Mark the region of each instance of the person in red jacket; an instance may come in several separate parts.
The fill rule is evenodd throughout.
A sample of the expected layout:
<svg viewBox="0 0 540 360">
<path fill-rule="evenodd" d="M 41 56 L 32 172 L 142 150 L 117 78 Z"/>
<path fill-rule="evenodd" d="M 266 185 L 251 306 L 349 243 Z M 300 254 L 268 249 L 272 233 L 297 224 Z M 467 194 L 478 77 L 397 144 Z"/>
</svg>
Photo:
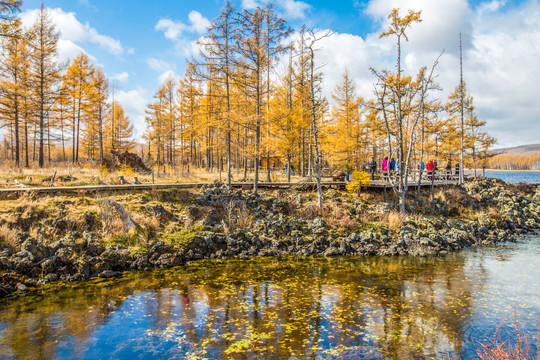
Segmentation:
<svg viewBox="0 0 540 360">
<path fill-rule="evenodd" d="M 382 171 L 384 172 L 388 171 L 388 157 L 385 157 L 382 163 Z"/>
<path fill-rule="evenodd" d="M 433 172 L 434 168 L 434 164 L 433 160 L 430 160 L 427 165 L 426 167 L 428 172 L 428 179 L 431 180 L 432 180 Z"/>
</svg>

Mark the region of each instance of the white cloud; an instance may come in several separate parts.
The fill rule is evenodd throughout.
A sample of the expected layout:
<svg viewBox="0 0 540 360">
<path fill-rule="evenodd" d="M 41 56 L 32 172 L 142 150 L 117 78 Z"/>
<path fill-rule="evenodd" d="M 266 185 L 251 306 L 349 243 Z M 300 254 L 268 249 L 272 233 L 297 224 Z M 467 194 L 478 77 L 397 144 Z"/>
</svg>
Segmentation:
<svg viewBox="0 0 540 360">
<path fill-rule="evenodd" d="M 129 79 L 129 74 L 126 72 L 122 72 L 122 73 L 111 75 L 113 76 L 109 76 L 109 78 L 112 82 L 112 80 L 117 81 L 124 84 L 128 83 Z"/>
<path fill-rule="evenodd" d="M 189 28 L 184 24 L 180 22 L 175 22 L 171 20 L 167 19 L 160 19 L 155 26 L 155 30 L 162 30 L 166 38 L 172 40 L 178 39 L 183 31 Z"/>
<path fill-rule="evenodd" d="M 166 70 L 168 71 L 164 71 L 158 78 L 159 83 L 162 84 L 167 80 L 170 78 L 176 79 L 178 77 L 174 71 L 175 70 Z"/>
<path fill-rule="evenodd" d="M 242 0 L 242 7 L 246 9 L 254 9 L 258 7 L 263 7 L 269 4 L 277 5 L 278 9 L 286 19 L 301 19 L 305 18 L 307 11 L 312 7 L 308 3 L 298 0 Z"/>
<path fill-rule="evenodd" d="M 464 34 L 464 39 L 467 44 L 470 44 L 469 38 L 471 31 L 471 17 L 472 11 L 469 6 L 467 0 L 439 0 L 435 1 L 431 0 L 371 0 L 366 9 L 366 13 L 382 20 L 382 26 L 381 31 L 387 29 L 389 22 L 387 17 L 393 8 L 399 8 L 402 16 L 406 14 L 409 10 L 422 11 L 421 15 L 422 23 L 415 23 L 406 31 L 410 42 L 404 42 L 404 48 L 410 51 L 431 52 L 439 52 L 445 48 L 447 52 L 458 53 L 458 44 L 456 40 L 459 36 L 460 32 Z M 393 38 L 385 40 L 392 43 L 396 42 Z M 379 36 L 380 32 L 372 35 Z"/>
<path fill-rule="evenodd" d="M 242 0 L 242 8 L 249 9 L 253 9 L 261 5 L 260 4 L 257 0 Z"/>
<path fill-rule="evenodd" d="M 161 71 L 159 72 L 168 71 L 176 68 L 176 64 L 171 64 L 162 60 L 161 60 L 154 58 L 148 58 L 146 61 L 150 68 L 156 71 Z"/>
<path fill-rule="evenodd" d="M 464 72 L 469 88 L 474 96 L 480 118 L 488 121 L 487 127 L 500 141 L 501 146 L 529 143 L 537 143 L 540 130 L 540 104 L 537 99 L 540 88 L 538 81 L 540 77 L 540 70 L 537 65 L 540 57 L 540 4 L 536 1 L 501 13 L 499 6 L 488 12 L 480 9 L 474 21 L 475 27 L 472 49 L 467 53 Z"/>
<path fill-rule="evenodd" d="M 85 52 L 84 49 L 79 46 L 70 40 L 66 40 L 61 38 L 58 42 L 58 57 L 61 62 L 66 61 L 72 59 L 81 54 Z"/>
<path fill-rule="evenodd" d="M 68 41 L 74 44 L 83 43 L 92 43 L 96 44 L 109 53 L 116 55 L 121 55 L 126 52 L 120 41 L 108 36 L 100 34 L 96 29 L 91 27 L 88 23 L 82 24 L 77 18 L 75 12 L 66 12 L 59 8 L 48 9 L 50 15 L 61 35 L 61 40 Z M 39 10 L 35 9 L 26 11 L 20 14 L 24 25 L 28 27 L 34 23 Z"/>
<path fill-rule="evenodd" d="M 344 70 L 347 66 L 357 87 L 357 94 L 369 99 L 373 97 L 374 76 L 370 73 L 369 68 L 395 70 L 395 39 L 379 39 L 379 34 L 387 28 L 386 17 L 393 7 L 401 7 L 403 15 L 408 8 L 422 10 L 423 23 L 413 25 L 409 32 L 409 42 L 403 44 L 402 63 L 407 73 L 413 74 L 422 66 L 431 66 L 441 51 L 446 48 L 436 72 L 443 91 L 432 94 L 444 102 L 459 83 L 459 32 L 464 31 L 464 78 L 475 102 L 477 115 L 481 119 L 486 120 L 489 133 L 499 139 L 499 146 L 510 146 L 528 143 L 537 143 L 540 130 L 540 103 L 536 100 L 540 89 L 540 69 L 537 65 L 540 54 L 540 3 L 534 1 L 510 9 L 504 8 L 504 2 L 493 1 L 473 9 L 463 0 L 441 0 L 437 1 L 417 0 L 372 0 L 368 6 L 366 12 L 381 21 L 379 29 L 363 38 L 356 35 L 335 33 L 320 42 L 316 57 L 317 65 L 327 64 L 322 69 L 324 76 L 323 94 L 327 97 L 341 79 Z"/>
<path fill-rule="evenodd" d="M 507 1 L 503 1 L 493 0 L 494 1 L 482 3 L 479 7 L 478 12 L 481 14 L 487 12 L 494 12 L 500 9 L 505 6 L 506 2 Z"/>
<path fill-rule="evenodd" d="M 302 1 L 288 0 L 281 0 L 278 2 L 285 12 L 285 16 L 289 19 L 300 19 L 305 18 L 305 14 L 311 7 L 310 5 Z"/>
<path fill-rule="evenodd" d="M 201 34 L 205 32 L 210 25 L 210 21 L 204 17 L 197 11 L 192 11 L 188 14 L 189 25 L 185 24 L 180 21 L 173 21 L 169 19 L 160 19 L 155 26 L 155 30 L 159 31 L 163 31 L 166 38 L 172 40 L 177 40 L 181 37 L 183 32 L 188 32 Z"/>
<path fill-rule="evenodd" d="M 200 34 L 204 33 L 208 29 L 211 24 L 209 20 L 201 15 L 200 13 L 196 11 L 192 11 L 188 16 L 189 20 L 191 24 L 191 29 L 196 32 Z"/>
<path fill-rule="evenodd" d="M 134 127 L 134 132 L 133 136 L 136 140 L 141 138 L 146 126 L 145 121 L 145 110 L 147 102 L 146 98 L 146 90 L 139 88 L 140 89 L 126 91 L 122 90 L 115 91 L 115 100 L 122 106 Z"/>
</svg>

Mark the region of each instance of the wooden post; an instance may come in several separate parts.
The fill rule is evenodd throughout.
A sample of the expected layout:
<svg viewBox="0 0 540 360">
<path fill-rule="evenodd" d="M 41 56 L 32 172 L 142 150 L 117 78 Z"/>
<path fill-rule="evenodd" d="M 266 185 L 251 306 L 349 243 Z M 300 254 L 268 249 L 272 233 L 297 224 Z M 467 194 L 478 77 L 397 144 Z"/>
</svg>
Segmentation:
<svg viewBox="0 0 540 360">
<path fill-rule="evenodd" d="M 51 179 L 50 186 L 54 186 L 54 182 L 57 172 L 58 171 L 55 171 Z"/>
</svg>

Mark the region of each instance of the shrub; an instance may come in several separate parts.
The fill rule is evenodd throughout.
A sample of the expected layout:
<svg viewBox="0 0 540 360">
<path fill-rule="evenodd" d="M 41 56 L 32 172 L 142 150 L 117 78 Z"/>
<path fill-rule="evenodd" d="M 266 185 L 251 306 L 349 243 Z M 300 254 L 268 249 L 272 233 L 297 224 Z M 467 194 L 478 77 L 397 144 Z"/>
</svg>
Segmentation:
<svg viewBox="0 0 540 360">
<path fill-rule="evenodd" d="M 119 172 L 119 174 L 127 178 L 133 174 L 133 169 L 128 163 L 124 162 L 120 164 L 118 172 Z"/>
<path fill-rule="evenodd" d="M 363 171 L 353 171 L 353 177 L 356 179 L 346 185 L 346 189 L 350 192 L 357 192 L 360 190 L 362 186 L 366 186 L 370 184 L 371 180 L 370 176 L 367 172 Z"/>
</svg>

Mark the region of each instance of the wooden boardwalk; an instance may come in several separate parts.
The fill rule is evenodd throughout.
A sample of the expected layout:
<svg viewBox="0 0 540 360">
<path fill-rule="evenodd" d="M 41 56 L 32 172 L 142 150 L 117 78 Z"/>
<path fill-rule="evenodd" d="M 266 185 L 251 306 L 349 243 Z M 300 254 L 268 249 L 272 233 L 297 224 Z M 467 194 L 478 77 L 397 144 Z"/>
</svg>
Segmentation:
<svg viewBox="0 0 540 360">
<path fill-rule="evenodd" d="M 205 186 L 211 186 L 213 183 L 172 183 L 168 184 L 136 184 L 114 185 L 97 185 L 75 186 L 32 187 L 8 188 L 0 189 L 0 194 L 19 194 L 28 192 L 37 193 L 103 192 L 108 192 L 138 190 L 169 189 L 196 189 Z M 300 182 L 259 182 L 258 187 L 262 189 L 304 188 L 305 189 L 316 188 L 317 184 L 313 181 L 302 181 Z M 376 180 L 371 182 L 366 188 L 391 188 L 390 183 L 382 180 Z M 322 181 L 322 187 L 335 187 L 344 188 L 347 183 L 344 181 Z M 253 182 L 234 182 L 230 184 L 235 188 L 248 189 L 253 189 Z M 437 180 L 433 182 L 434 186 L 454 185 L 459 182 L 456 180 Z M 423 180 L 420 186 L 431 186 L 432 181 Z M 417 188 L 417 181 L 408 184 L 409 188 Z"/>
</svg>

